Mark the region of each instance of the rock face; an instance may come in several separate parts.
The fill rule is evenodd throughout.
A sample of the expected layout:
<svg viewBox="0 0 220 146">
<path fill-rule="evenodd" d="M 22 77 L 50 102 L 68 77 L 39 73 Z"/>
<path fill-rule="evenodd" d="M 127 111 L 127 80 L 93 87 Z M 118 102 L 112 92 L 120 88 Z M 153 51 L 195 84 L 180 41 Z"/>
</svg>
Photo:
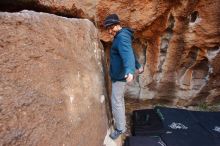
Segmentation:
<svg viewBox="0 0 220 146">
<path fill-rule="evenodd" d="M 64 16 L 71 17 L 83 18 L 87 18 L 91 20 L 94 20 L 95 18 L 96 7 L 98 0 L 85 0 L 81 1 L 77 0 L 8 0 L 6 1 L 0 1 L 0 10 L 7 11 L 16 11 L 20 10 L 25 9 L 40 11 L 51 13 Z"/>
<path fill-rule="evenodd" d="M 28 11 L 24 11 L 19 13 L 13 13 L 1 12 L 0 15 L 0 112 L 0 145 L 27 146 L 102 146 L 107 130 L 107 119 L 105 107 L 105 92 L 102 63 L 101 65 L 101 58 L 103 53 L 95 26 L 89 20 L 73 19 L 69 19 L 53 15 Z"/>
<path fill-rule="evenodd" d="M 127 96 L 140 99 L 146 99 L 152 101 L 152 103 L 162 103 L 176 105 L 193 105 L 202 102 L 206 102 L 212 104 L 220 101 L 220 87 L 218 81 L 220 77 L 220 72 L 218 63 L 220 54 L 220 8 L 219 10 L 220 0 L 191 0 L 173 1 L 169 0 L 153 1 L 149 0 L 125 1 L 102 0 L 98 3 L 97 10 L 97 23 L 101 33 L 101 39 L 105 42 L 106 50 L 110 49 L 109 46 L 111 39 L 102 26 L 105 16 L 111 13 L 117 13 L 121 19 L 121 25 L 133 28 L 135 32 L 134 47 L 140 61 L 145 68 L 144 74 L 139 76 L 136 82 L 128 88 Z"/>
</svg>

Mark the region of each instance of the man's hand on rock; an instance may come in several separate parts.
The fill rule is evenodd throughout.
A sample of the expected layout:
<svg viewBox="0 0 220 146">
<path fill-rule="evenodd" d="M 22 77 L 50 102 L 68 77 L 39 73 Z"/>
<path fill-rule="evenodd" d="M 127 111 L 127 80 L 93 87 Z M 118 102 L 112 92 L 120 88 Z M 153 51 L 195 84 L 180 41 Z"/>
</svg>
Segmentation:
<svg viewBox="0 0 220 146">
<path fill-rule="evenodd" d="M 140 74 L 144 72 L 144 69 L 142 65 L 138 70 L 139 75 Z"/>
<path fill-rule="evenodd" d="M 131 83 L 132 82 L 134 77 L 132 73 L 131 75 L 129 72 L 129 74 L 125 76 L 126 80 L 127 83 Z"/>
</svg>

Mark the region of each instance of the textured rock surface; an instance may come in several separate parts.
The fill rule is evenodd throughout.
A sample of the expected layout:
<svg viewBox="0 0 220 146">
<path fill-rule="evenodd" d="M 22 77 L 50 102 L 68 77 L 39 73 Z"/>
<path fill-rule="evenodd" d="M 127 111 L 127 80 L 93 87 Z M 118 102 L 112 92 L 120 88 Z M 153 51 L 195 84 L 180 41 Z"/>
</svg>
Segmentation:
<svg viewBox="0 0 220 146">
<path fill-rule="evenodd" d="M 93 20 L 94 20 L 95 17 L 96 5 L 98 1 L 99 0 L 85 0 L 81 1 L 77 0 L 8 0 L 6 1 L 0 1 L 0 10 L 7 11 L 15 11 L 25 9 L 29 9 L 33 10 L 42 11 L 50 13 L 52 13 L 64 16 L 73 17 L 87 18 Z"/>
<path fill-rule="evenodd" d="M 105 107 L 105 90 L 103 82 L 104 80 L 101 62 L 102 50 L 97 33 L 97 30 L 91 22 L 87 20 L 73 19 L 64 18 L 53 15 L 28 11 L 24 11 L 20 13 L 11 13 L 1 12 L 0 15 L 0 107 L 0 145 L 27 146 L 102 146 L 107 130 L 107 119 Z"/>
<path fill-rule="evenodd" d="M 110 13 L 117 13 L 121 19 L 121 24 L 124 26 L 129 26 L 135 30 L 134 48 L 138 55 L 140 62 L 145 66 L 145 71 L 128 90 L 127 95 L 134 98 L 151 100 L 154 103 L 163 103 L 177 105 L 191 105 L 203 102 L 211 104 L 215 103 L 220 100 L 220 87 L 218 82 L 220 74 L 219 65 L 216 63 L 219 61 L 220 51 L 220 8 L 219 10 L 220 0 L 191 0 L 173 1 L 169 0 L 153 1 L 150 0 L 122 1 L 103 0 L 98 3 L 97 10 L 97 23 L 101 33 L 101 38 L 105 43 L 108 50 L 111 39 L 104 29 L 102 23 L 106 15 Z"/>
</svg>

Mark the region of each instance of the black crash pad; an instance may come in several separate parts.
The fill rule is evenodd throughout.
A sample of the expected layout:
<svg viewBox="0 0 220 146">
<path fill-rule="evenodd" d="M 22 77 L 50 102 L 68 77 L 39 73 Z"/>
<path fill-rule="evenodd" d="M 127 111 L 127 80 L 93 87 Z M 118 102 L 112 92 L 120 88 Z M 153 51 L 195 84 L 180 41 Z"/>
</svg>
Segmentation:
<svg viewBox="0 0 220 146">
<path fill-rule="evenodd" d="M 167 146 L 219 146 L 218 143 L 219 141 L 213 137 L 206 131 L 200 126 L 198 125 L 194 125 L 189 128 L 189 129 L 182 131 L 173 131 L 162 135 L 161 137 L 164 142 Z"/>
<path fill-rule="evenodd" d="M 156 113 L 154 109 L 145 109 L 143 110 L 137 110 L 133 112 L 133 117 L 132 134 L 135 136 L 153 136 L 158 136 L 162 133 L 164 132 L 163 125 L 161 120 L 157 113 Z"/>
<path fill-rule="evenodd" d="M 220 112 L 210 112 L 196 111 L 192 111 L 191 113 L 202 127 L 215 137 L 218 137 L 220 140 Z"/>
<path fill-rule="evenodd" d="M 162 141 L 160 137 L 154 137 L 138 136 L 131 136 L 126 138 L 124 146 L 166 146 L 164 142 Z"/>
<path fill-rule="evenodd" d="M 161 117 L 164 128 L 166 131 L 175 130 L 173 131 L 179 130 L 177 131 L 185 130 L 191 127 L 192 125 L 197 124 L 197 121 L 193 116 L 190 111 L 183 109 L 172 108 L 162 107 L 156 107 L 155 109 L 160 116 Z"/>
</svg>

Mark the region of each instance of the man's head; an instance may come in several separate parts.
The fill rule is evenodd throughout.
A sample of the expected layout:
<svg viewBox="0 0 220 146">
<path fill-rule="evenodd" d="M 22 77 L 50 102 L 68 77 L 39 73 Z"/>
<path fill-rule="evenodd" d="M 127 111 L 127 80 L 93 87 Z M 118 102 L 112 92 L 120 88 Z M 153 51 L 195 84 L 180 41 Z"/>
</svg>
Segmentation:
<svg viewBox="0 0 220 146">
<path fill-rule="evenodd" d="M 116 33 L 121 29 L 119 17 L 115 14 L 111 14 L 109 15 L 105 18 L 104 25 L 108 32 L 110 34 L 114 36 L 115 36 Z"/>
</svg>

